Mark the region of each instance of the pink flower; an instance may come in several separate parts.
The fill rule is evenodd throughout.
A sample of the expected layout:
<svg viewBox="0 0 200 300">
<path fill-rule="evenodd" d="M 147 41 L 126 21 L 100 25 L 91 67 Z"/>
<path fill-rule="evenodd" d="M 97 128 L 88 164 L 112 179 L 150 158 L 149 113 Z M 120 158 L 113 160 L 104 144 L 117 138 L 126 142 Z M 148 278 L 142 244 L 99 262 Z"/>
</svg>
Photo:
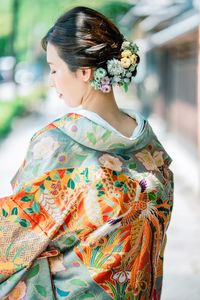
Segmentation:
<svg viewBox="0 0 200 300">
<path fill-rule="evenodd" d="M 106 76 L 101 79 L 101 84 L 104 85 L 109 85 L 110 84 L 110 80 L 108 76 Z"/>
<path fill-rule="evenodd" d="M 118 158 L 112 156 L 108 154 L 103 154 L 99 159 L 100 163 L 105 167 L 109 168 L 116 171 L 121 171 L 122 167 L 122 161 Z"/>
<path fill-rule="evenodd" d="M 71 128 L 72 133 L 73 132 L 76 132 L 78 129 L 79 128 L 75 125 L 74 124 Z"/>
<path fill-rule="evenodd" d="M 104 85 L 103 84 L 101 88 L 102 92 L 107 93 L 109 93 L 111 90 L 111 86 L 107 84 Z"/>
<path fill-rule="evenodd" d="M 64 153 L 60 155 L 59 156 L 58 158 L 59 162 L 64 163 L 67 161 L 67 155 Z"/>
</svg>

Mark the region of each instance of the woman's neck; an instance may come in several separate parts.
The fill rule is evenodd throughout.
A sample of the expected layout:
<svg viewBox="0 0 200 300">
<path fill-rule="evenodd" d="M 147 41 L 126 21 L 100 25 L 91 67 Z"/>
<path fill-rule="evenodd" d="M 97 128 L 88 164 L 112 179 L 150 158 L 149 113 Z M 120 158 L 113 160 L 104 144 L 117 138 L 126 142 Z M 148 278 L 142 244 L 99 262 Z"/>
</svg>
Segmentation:
<svg viewBox="0 0 200 300">
<path fill-rule="evenodd" d="M 112 89 L 110 93 L 103 93 L 99 91 L 93 90 L 89 93 L 89 95 L 84 98 L 82 102 L 82 108 L 96 113 L 104 119 L 110 123 L 113 123 L 113 120 L 119 120 L 119 116 L 121 118 L 123 113 L 121 111 L 117 105 L 114 95 L 113 90 Z"/>
<path fill-rule="evenodd" d="M 127 137 L 130 137 L 132 134 L 137 125 L 136 121 L 132 118 L 122 111 L 121 111 L 117 105 L 114 95 L 113 90 L 110 93 L 104 94 L 102 92 L 96 91 L 92 91 L 90 95 L 82 101 L 82 108 L 93 112 L 97 114 L 110 124 L 112 126 Z"/>
</svg>

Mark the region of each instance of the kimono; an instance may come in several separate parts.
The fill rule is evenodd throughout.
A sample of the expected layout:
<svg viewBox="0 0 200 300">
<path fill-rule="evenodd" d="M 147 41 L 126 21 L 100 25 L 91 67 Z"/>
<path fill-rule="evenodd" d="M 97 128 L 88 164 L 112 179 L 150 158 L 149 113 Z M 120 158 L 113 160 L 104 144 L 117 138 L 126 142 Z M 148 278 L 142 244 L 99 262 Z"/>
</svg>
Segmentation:
<svg viewBox="0 0 200 300">
<path fill-rule="evenodd" d="M 13 194 L 0 199 L 0 299 L 7 300 L 67 299 L 132 300 L 160 299 L 163 274 L 163 254 L 166 242 L 166 232 L 170 221 L 173 204 L 173 174 L 169 167 L 172 160 L 155 135 L 148 121 L 144 119 L 144 125 L 138 137 L 128 138 L 76 112 L 71 112 L 55 120 L 34 134 L 23 163 L 12 181 Z M 134 118 L 134 112 L 128 114 Z"/>
</svg>

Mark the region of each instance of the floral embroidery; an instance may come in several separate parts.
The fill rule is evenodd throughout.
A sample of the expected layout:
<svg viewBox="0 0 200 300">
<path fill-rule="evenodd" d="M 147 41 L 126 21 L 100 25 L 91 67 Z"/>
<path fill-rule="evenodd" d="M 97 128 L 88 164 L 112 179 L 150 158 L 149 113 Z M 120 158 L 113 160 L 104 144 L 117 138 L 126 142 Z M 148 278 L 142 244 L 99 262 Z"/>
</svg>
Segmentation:
<svg viewBox="0 0 200 300">
<path fill-rule="evenodd" d="M 61 163 L 65 163 L 68 159 L 68 155 L 65 153 L 61 153 L 58 157 L 58 161 Z"/>
<path fill-rule="evenodd" d="M 49 258 L 53 283 L 58 283 L 55 292 L 58 297 L 74 296 L 74 290 L 78 288 L 81 293 L 88 289 L 87 299 L 93 297 L 93 286 L 95 282 L 95 297 L 105 298 L 110 297 L 115 300 L 122 299 L 130 300 L 134 298 L 151 299 L 153 295 L 159 299 L 162 282 L 162 262 L 160 258 L 164 235 L 171 218 L 173 189 L 172 183 L 173 179 L 169 168 L 170 158 L 151 131 L 147 122 L 142 137 L 142 141 L 151 139 L 150 145 L 145 145 L 142 149 L 140 140 L 134 141 L 124 138 L 77 114 L 72 113 L 51 124 L 38 135 L 34 139 L 20 172 L 16 177 L 18 191 L 14 195 L 0 200 L 1 226 L 0 236 L 2 248 L 0 257 L 1 281 L 11 277 L 7 282 L 14 285 L 15 273 L 19 270 L 24 270 L 38 257 L 38 263 L 30 267 L 28 274 L 23 277 L 20 284 L 24 293 L 15 294 L 18 288 L 12 291 L 18 298 L 25 300 L 31 293 L 28 287 L 32 286 L 34 291 L 32 297 L 36 293 L 45 299 L 49 296 L 46 287 L 51 288 L 42 264 L 47 262 L 45 258 L 37 255 L 48 246 L 51 251 L 59 249 L 63 255 Z M 65 276 L 71 269 L 74 275 L 74 279 Z M 45 285 L 39 281 L 44 275 Z M 10 300 L 11 293 L 3 299 Z M 12 237 L 18 232 L 17 241 Z M 79 272 L 82 267 L 87 272 Z M 62 150 L 58 153 L 58 146 Z M 65 267 L 65 260 L 69 268 Z M 5 244 L 5 235 L 8 240 Z M 51 159 L 45 160 L 51 155 Z M 6 227 L 2 226 L 6 221 Z"/>
<path fill-rule="evenodd" d="M 33 156 L 33 158 L 37 160 L 38 159 L 45 159 L 49 157 L 59 148 L 60 144 L 60 143 L 55 140 L 51 137 L 44 137 L 34 145 L 32 150 Z"/>
<path fill-rule="evenodd" d="M 52 183 L 50 187 L 51 187 L 50 193 L 53 195 L 58 195 L 61 189 L 61 184 L 59 181 L 55 183 Z"/>
<path fill-rule="evenodd" d="M 130 276 L 131 272 L 127 271 L 120 271 L 118 272 L 113 275 L 113 279 L 117 281 L 119 284 L 127 282 L 130 278 Z"/>
<path fill-rule="evenodd" d="M 134 155 L 138 158 L 138 160 L 142 162 L 142 163 L 148 171 L 153 170 L 158 170 L 158 167 L 161 167 L 164 163 L 163 156 L 163 152 L 161 151 L 155 151 L 152 156 L 152 154 L 147 150 L 145 149 Z"/>
<path fill-rule="evenodd" d="M 111 156 L 112 155 L 107 154 L 103 154 L 99 159 L 100 163 L 105 167 L 109 168 L 116 171 L 121 171 L 122 169 L 122 162 L 119 158 Z"/>
<path fill-rule="evenodd" d="M 78 127 L 76 125 L 72 125 L 71 128 L 72 133 L 73 132 L 77 132 L 78 131 Z"/>
<path fill-rule="evenodd" d="M 134 294 L 137 295 L 142 291 L 145 291 L 147 288 L 147 283 L 144 279 L 143 281 L 144 275 L 143 273 L 145 272 L 139 271 L 138 271 L 136 275 L 136 281 L 134 290 Z"/>
</svg>

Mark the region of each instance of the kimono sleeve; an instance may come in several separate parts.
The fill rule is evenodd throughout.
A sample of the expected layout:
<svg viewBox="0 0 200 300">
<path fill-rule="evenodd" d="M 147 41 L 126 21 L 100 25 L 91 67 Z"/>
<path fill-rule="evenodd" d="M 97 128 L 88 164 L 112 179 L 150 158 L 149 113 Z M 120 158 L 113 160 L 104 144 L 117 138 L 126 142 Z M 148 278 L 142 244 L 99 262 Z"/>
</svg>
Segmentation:
<svg viewBox="0 0 200 300">
<path fill-rule="evenodd" d="M 45 173 L 37 179 L 27 184 L 18 192 L 10 196 L 6 197 L 0 199 L 0 282 L 26 267 L 30 267 L 34 260 L 36 258 L 41 254 L 48 245 L 51 239 L 63 222 L 64 216 L 64 204 L 59 201 L 59 199 L 52 195 L 50 190 L 52 183 L 49 173 Z"/>
</svg>

